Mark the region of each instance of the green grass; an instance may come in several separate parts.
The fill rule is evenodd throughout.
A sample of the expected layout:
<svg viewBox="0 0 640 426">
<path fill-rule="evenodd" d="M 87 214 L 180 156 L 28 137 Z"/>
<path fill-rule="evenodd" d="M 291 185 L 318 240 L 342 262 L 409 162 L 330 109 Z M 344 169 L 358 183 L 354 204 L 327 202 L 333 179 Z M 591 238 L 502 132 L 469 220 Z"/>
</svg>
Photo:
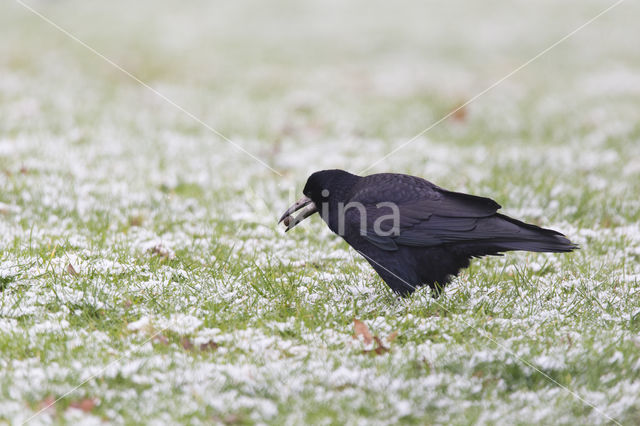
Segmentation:
<svg viewBox="0 0 640 426">
<path fill-rule="evenodd" d="M 33 3 L 34 7 L 281 173 L 273 173 L 19 5 L 8 1 L 0 9 L 0 424 L 21 424 L 57 399 L 57 403 L 30 420 L 35 424 L 151 423 L 222 424 L 610 424 L 640 423 L 640 225 L 640 124 L 640 63 L 636 52 L 638 5 L 625 2 L 468 106 L 463 114 L 445 121 L 370 170 L 417 174 L 447 188 L 495 198 L 506 214 L 566 233 L 582 249 L 566 256 L 519 253 L 476 260 L 434 300 L 425 288 L 399 301 L 363 260 L 316 218 L 286 234 L 275 225 L 280 213 L 298 196 L 310 171 L 340 167 L 358 173 L 597 13 L 605 6 L 599 2 L 490 2 L 477 7 L 467 3 L 341 4 L 280 2 L 276 4 L 111 2 L 97 5 L 68 1 Z M 378 355 L 354 337 L 354 317 L 364 322 L 389 350 Z"/>
</svg>

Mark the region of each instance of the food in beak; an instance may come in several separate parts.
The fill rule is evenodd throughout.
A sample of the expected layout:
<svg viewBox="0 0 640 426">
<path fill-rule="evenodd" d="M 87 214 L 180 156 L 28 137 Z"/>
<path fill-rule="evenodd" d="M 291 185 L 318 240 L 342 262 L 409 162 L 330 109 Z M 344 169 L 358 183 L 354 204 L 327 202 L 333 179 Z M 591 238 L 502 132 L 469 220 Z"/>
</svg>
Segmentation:
<svg viewBox="0 0 640 426">
<path fill-rule="evenodd" d="M 314 202 L 308 197 L 304 196 L 287 209 L 280 218 L 278 223 L 283 222 L 286 227 L 285 232 L 287 232 L 308 217 L 318 211 Z M 297 216 L 293 217 L 292 214 L 301 209 L 302 210 Z"/>
</svg>

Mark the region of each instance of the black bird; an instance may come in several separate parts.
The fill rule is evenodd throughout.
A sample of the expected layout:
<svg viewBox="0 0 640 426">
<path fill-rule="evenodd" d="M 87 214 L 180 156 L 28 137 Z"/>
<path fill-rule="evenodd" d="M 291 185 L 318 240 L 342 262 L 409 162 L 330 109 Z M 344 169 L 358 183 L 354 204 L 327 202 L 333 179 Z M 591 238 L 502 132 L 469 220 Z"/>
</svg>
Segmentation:
<svg viewBox="0 0 640 426">
<path fill-rule="evenodd" d="M 326 170 L 313 173 L 308 179 L 303 192 L 304 196 L 283 213 L 279 223 L 283 221 L 288 231 L 317 211 L 332 231 L 340 236 L 366 259 L 392 290 L 405 297 L 422 285 L 429 285 L 437 294 L 459 270 L 468 266 L 471 258 L 489 255 L 499 255 L 503 252 L 517 250 L 540 252 L 569 252 L 579 247 L 558 232 L 522 222 L 496 212 L 502 207 L 491 199 L 446 190 L 421 178 L 404 174 L 384 173 L 361 177 L 342 170 Z M 303 208 L 295 218 L 291 214 Z"/>
</svg>

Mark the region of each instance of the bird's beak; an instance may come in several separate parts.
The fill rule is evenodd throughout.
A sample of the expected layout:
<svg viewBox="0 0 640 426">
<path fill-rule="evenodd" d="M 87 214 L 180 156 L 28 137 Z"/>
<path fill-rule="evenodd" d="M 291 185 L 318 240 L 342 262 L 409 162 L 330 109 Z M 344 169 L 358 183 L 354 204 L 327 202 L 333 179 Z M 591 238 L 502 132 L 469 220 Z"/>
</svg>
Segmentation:
<svg viewBox="0 0 640 426">
<path fill-rule="evenodd" d="M 317 207 L 313 201 L 308 197 L 304 196 L 297 201 L 285 211 L 277 223 L 285 222 L 283 223 L 288 227 L 284 230 L 286 232 L 290 230 L 305 219 L 318 211 Z M 302 211 L 295 218 L 291 215 L 302 208 Z"/>
</svg>

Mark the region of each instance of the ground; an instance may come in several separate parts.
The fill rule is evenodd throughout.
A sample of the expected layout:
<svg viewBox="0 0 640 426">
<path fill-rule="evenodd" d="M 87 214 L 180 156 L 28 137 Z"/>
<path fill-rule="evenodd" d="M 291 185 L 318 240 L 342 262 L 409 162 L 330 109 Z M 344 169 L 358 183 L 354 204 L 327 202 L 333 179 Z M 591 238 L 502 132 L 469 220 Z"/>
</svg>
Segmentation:
<svg viewBox="0 0 640 426">
<path fill-rule="evenodd" d="M 25 3 L 83 42 L 85 47 L 14 0 L 0 6 L 0 423 L 59 424 L 211 424 L 636 424 L 640 422 L 640 66 L 638 2 L 625 1 L 388 157 L 383 157 L 598 14 L 614 1 L 366 2 L 94 2 L 29 0 Z M 278 216 L 299 194 L 309 173 L 323 168 L 411 173 L 447 188 L 495 198 L 506 214 L 563 232 L 582 247 L 573 254 L 514 254 L 476 260 L 435 300 L 426 288 L 399 300 L 360 258 L 316 217 L 285 235 L 276 225 Z M 149 86 L 144 86 L 91 51 L 87 45 Z"/>
</svg>

